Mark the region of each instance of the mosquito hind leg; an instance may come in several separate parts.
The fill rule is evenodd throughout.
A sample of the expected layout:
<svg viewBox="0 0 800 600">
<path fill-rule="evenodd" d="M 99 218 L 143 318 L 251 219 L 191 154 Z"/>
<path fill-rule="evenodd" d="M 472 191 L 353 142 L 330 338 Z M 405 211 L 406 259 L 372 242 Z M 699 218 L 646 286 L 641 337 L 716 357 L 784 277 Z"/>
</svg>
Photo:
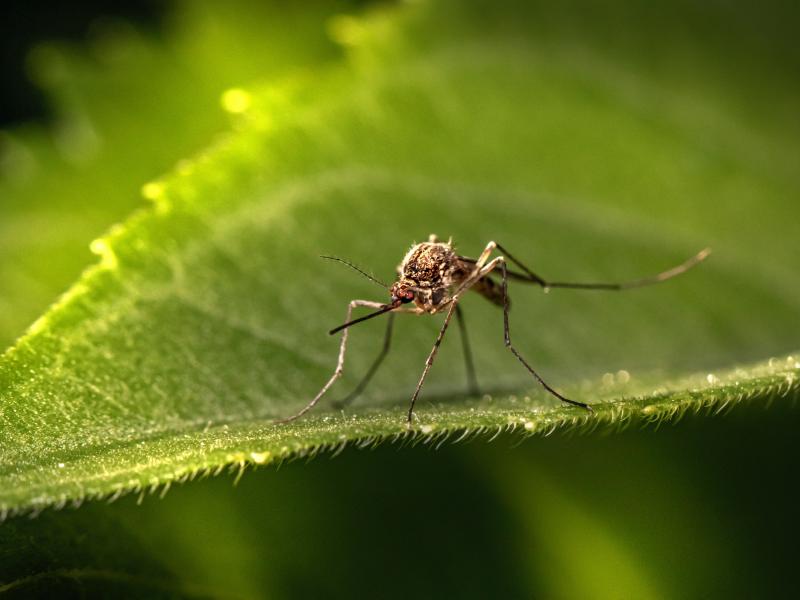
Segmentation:
<svg viewBox="0 0 800 600">
<path fill-rule="evenodd" d="M 511 255 L 504 247 L 497 244 L 497 249 L 504 255 L 502 256 L 515 264 L 525 273 L 527 279 L 532 282 L 538 284 L 543 287 L 548 287 L 548 283 L 544 279 L 533 272 L 522 263 Z M 504 267 L 503 272 L 506 274 L 503 276 L 507 277 L 507 271 Z"/>
<path fill-rule="evenodd" d="M 476 269 L 483 269 L 486 262 L 491 254 L 498 246 L 495 241 L 490 241 L 482 252 L 478 259 L 475 261 Z"/>
<path fill-rule="evenodd" d="M 558 392 L 554 389 L 533 369 L 512 344 L 510 336 L 509 323 L 509 299 L 507 287 L 508 277 L 506 263 L 504 257 L 498 257 L 485 266 L 481 271 L 482 276 L 487 274 L 499 266 L 502 277 L 503 309 L 504 327 L 504 341 L 505 345 L 514 355 L 520 362 L 548 392 L 562 401 L 585 409 L 593 413 L 592 407 L 585 403 L 569 399 Z"/>
<path fill-rule="evenodd" d="M 523 271 L 523 274 L 506 270 L 506 276 L 514 279 L 521 280 L 537 284 L 545 289 L 552 288 L 617 291 L 627 290 L 652 285 L 666 281 L 686 272 L 707 258 L 711 252 L 711 248 L 705 248 L 680 264 L 657 274 L 637 279 L 620 282 L 574 282 L 552 281 L 546 280 L 533 272 L 522 263 L 511 255 L 503 246 L 496 244 L 497 248 L 507 260 L 513 263 Z"/>
<path fill-rule="evenodd" d="M 338 359 L 336 369 L 330 378 L 313 399 L 304 407 L 298 412 L 288 417 L 274 420 L 273 424 L 279 424 L 291 422 L 301 417 L 313 408 L 338 378 L 342 375 L 349 328 L 345 328 L 342 332 Z M 385 305 L 377 302 L 362 300 L 353 300 L 348 305 L 347 313 L 345 322 L 349 322 L 354 308 L 359 307 L 380 308 Z"/>
</svg>

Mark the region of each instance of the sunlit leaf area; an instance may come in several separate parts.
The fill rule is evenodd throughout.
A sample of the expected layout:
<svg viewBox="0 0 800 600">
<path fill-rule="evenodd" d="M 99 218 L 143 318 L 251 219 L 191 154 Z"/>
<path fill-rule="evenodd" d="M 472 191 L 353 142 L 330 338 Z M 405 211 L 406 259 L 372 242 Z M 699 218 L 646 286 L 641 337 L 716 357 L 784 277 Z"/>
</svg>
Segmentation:
<svg viewBox="0 0 800 600">
<path fill-rule="evenodd" d="M 141 18 L 97 12 L 76 37 L 32 40 L 25 71 L 46 102 L 45 115 L 5 121 L 0 136 L 0 591 L 9 597 L 170 598 L 787 598 L 796 593 L 796 433 L 800 424 L 800 291 L 797 204 L 800 188 L 800 50 L 795 41 L 799 12 L 791 3 L 601 2 L 280 2 L 171 0 Z M 276 424 L 306 406 L 335 372 L 342 334 L 327 333 L 346 321 L 351 299 L 389 303 L 398 265 L 410 247 L 433 234 L 475 260 L 490 241 L 548 282 L 625 282 L 666 272 L 708 247 L 712 253 L 690 269 L 658 284 L 620 291 L 542 287 L 518 277 L 509 280 L 508 328 L 515 349 L 558 394 L 592 406 L 592 411 L 560 402 L 506 349 L 499 269 L 483 296 L 468 290 L 440 346 L 408 424 L 408 405 L 447 313 L 384 315 L 350 326 L 342 376 L 302 419 Z M 389 352 L 366 386 L 360 384 L 386 347 Z"/>
</svg>

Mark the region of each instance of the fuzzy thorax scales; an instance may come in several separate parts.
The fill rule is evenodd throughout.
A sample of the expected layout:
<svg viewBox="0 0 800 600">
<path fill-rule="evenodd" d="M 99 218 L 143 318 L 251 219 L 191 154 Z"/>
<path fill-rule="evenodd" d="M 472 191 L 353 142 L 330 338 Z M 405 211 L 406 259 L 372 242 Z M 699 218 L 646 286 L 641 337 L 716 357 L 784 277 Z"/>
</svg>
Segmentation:
<svg viewBox="0 0 800 600">
<path fill-rule="evenodd" d="M 401 298 L 406 294 L 413 293 L 413 300 L 416 306 L 421 312 L 434 313 L 451 303 L 453 288 L 462 282 L 472 272 L 472 266 L 463 262 L 454 251 L 451 239 L 447 242 L 439 242 L 435 235 L 431 235 L 428 242 L 416 244 L 410 249 L 398 267 L 399 280 L 392 286 L 393 296 Z"/>
</svg>

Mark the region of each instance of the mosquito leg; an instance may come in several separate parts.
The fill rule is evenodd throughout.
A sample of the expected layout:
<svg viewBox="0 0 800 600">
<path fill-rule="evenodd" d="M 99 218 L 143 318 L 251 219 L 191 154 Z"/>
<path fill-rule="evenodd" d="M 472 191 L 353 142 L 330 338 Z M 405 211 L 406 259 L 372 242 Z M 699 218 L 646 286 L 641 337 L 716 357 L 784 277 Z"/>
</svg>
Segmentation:
<svg viewBox="0 0 800 600">
<path fill-rule="evenodd" d="M 497 246 L 497 245 L 494 241 L 490 241 L 485 248 L 479 257 L 475 262 L 476 269 L 480 270 L 483 268 L 491 253 Z"/>
<path fill-rule="evenodd" d="M 680 264 L 658 274 L 638 279 L 616 283 L 591 283 L 547 281 L 534 273 L 518 260 L 508 253 L 506 249 L 497 243 L 497 249 L 510 261 L 519 267 L 524 273 L 518 273 L 507 271 L 507 276 L 515 279 L 527 281 L 537 284 L 544 288 L 561 288 L 595 290 L 605 290 L 618 291 L 647 286 L 666 281 L 684 273 L 706 259 L 711 252 L 709 248 L 704 249 Z"/>
<path fill-rule="evenodd" d="M 482 252 L 478 259 L 474 260 L 470 259 L 464 259 L 475 264 L 475 266 L 471 274 L 462 281 L 453 294 L 453 302 L 465 291 L 471 287 L 483 276 L 484 272 L 487 273 L 492 270 L 486 263 L 490 255 L 495 249 L 497 245 L 494 241 L 490 241 Z M 495 258 L 490 264 L 496 264 Z"/>
<path fill-rule="evenodd" d="M 281 419 L 274 420 L 273 423 L 278 424 L 290 422 L 299 418 L 312 409 L 334 383 L 342 375 L 349 328 L 343 329 L 340 345 L 338 360 L 336 368 L 333 374 L 327 382 L 317 394 L 307 405 L 294 415 Z M 351 320 L 352 310 L 357 307 L 361 307 L 380 308 L 385 306 L 381 303 L 363 300 L 353 300 L 348 305 L 346 320 L 347 323 Z"/>
<path fill-rule="evenodd" d="M 390 312 L 388 315 L 387 325 L 382 348 L 379 354 L 365 375 L 353 391 L 340 401 L 334 404 L 339 408 L 343 408 L 347 406 L 361 394 L 369 383 L 390 350 L 392 333 L 393 332 L 394 312 Z"/>
<path fill-rule="evenodd" d="M 479 389 L 476 377 L 473 359 L 462 309 L 460 305 L 456 305 L 456 319 L 459 326 L 464 356 L 467 378 L 468 394 L 475 395 L 479 394 Z"/>
<path fill-rule="evenodd" d="M 594 410 L 587 404 L 564 397 L 545 382 L 542 378 L 526 361 L 514 347 L 511 341 L 509 327 L 509 299 L 507 287 L 508 277 L 506 264 L 503 257 L 498 257 L 481 270 L 481 277 L 499 265 L 502 276 L 502 288 L 504 303 L 503 309 L 504 323 L 504 343 L 522 364 L 547 391 L 564 402 L 581 407 L 591 412 Z"/>
<path fill-rule="evenodd" d="M 548 285 L 544 279 L 534 273 L 523 264 L 512 256 L 507 250 L 498 244 L 497 247 L 503 256 L 523 270 L 523 271 L 529 280 L 546 288 Z M 503 271 L 506 275 L 504 276 L 507 277 L 507 271 L 504 267 Z"/>
<path fill-rule="evenodd" d="M 432 365 L 445 333 L 459 301 L 458 297 L 453 297 L 444 321 L 433 347 L 426 361 L 424 369 L 411 400 L 407 420 L 409 427 L 412 423 L 414 407 L 426 377 Z"/>
<path fill-rule="evenodd" d="M 501 260 L 500 264 L 502 276 L 502 287 L 504 302 L 503 312 L 504 320 L 504 343 L 523 365 L 537 380 L 546 390 L 564 402 L 581 407 L 592 412 L 592 408 L 587 404 L 566 398 L 548 385 L 536 371 L 531 367 L 514 347 L 511 342 L 509 327 L 508 307 L 509 308 L 507 285 L 508 278 L 505 260 Z"/>
</svg>

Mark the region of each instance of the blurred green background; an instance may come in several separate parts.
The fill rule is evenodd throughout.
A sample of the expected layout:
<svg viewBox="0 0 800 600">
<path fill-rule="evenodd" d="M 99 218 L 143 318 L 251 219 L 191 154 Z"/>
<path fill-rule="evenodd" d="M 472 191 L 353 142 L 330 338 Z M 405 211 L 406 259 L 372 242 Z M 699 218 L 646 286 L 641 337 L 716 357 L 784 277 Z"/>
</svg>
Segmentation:
<svg viewBox="0 0 800 600">
<path fill-rule="evenodd" d="M 11 597 L 59 596 L 200 597 L 561 597 L 565 598 L 790 597 L 797 594 L 796 454 L 797 411 L 779 404 L 767 410 L 751 407 L 712 417 L 693 417 L 666 428 L 601 436 L 554 436 L 524 441 L 507 437 L 439 448 L 386 446 L 246 473 L 234 488 L 231 475 L 175 487 L 163 498 L 127 496 L 112 504 L 89 503 L 78 510 L 47 511 L 33 520 L 13 518 L 0 525 L 0 589 Z M 140 4 L 109 19 L 110 9 L 99 5 L 63 32 L 53 8 L 18 6 L 17 18 L 3 20 L 8 31 L 25 30 L 25 10 L 52 14 L 47 38 L 77 33 L 77 42 L 39 44 L 27 58 L 28 72 L 50 103 L 43 116 L 7 105 L 2 144 L 0 196 L 0 340 L 6 348 L 93 260 L 87 243 L 138 208 L 140 186 L 207 145 L 229 124 L 219 107 L 221 92 L 232 86 L 255 84 L 340 60 L 349 30 L 329 18 L 370 9 L 369 3 L 313 3 L 280 8 L 251 2 Z M 643 97 L 633 83 L 623 96 L 599 99 L 659 111 L 681 106 L 678 122 L 708 122 L 731 135 L 725 151 L 750 164 L 785 197 L 798 188 L 798 48 L 795 41 L 798 12 L 792 3 L 628 3 L 612 8 L 600 2 L 541 4 L 538 34 L 544 46 L 558 47 L 596 79 L 614 78 L 625 93 L 625 78 L 648 73 L 657 84 Z M 789 296 L 778 320 L 759 314 L 747 360 L 790 350 L 796 331 L 797 297 Z M 732 195 L 730 204 L 717 206 L 720 237 L 745 222 L 762 231 L 797 215 L 768 205 L 761 214 L 738 212 L 749 205 Z M 659 96 L 691 98 L 697 88 L 714 97 L 740 119 L 733 125 Z M 594 46 L 630 67 L 630 75 L 582 52 Z M 761 245 L 765 257 L 753 256 L 753 265 L 797 244 L 783 239 Z M 681 213 L 701 212 L 689 199 L 676 197 L 669 209 Z M 734 191 L 739 174 L 727 163 L 718 169 Z M 758 144 L 739 136 L 741 123 L 753 125 Z M 18 94 L 13 65 L 2 95 Z M 678 132 L 703 146 L 703 129 Z M 493 19 L 490 8 L 475 4 L 474 11 Z"/>
</svg>

